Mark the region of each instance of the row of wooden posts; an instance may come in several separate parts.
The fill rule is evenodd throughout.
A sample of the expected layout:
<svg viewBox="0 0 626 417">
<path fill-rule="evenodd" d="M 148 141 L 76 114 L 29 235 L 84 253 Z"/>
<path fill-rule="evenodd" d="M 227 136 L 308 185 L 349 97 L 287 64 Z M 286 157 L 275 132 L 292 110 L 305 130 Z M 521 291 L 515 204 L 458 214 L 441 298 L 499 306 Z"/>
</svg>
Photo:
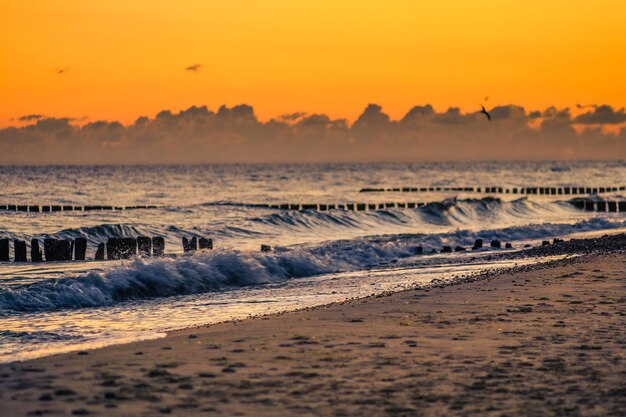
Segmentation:
<svg viewBox="0 0 626 417">
<path fill-rule="evenodd" d="M 106 259 L 111 260 L 130 259 L 137 256 L 159 257 L 164 255 L 165 242 L 163 237 L 147 237 L 141 236 L 137 238 L 109 238 L 106 244 L 99 243 L 94 260 L 104 260 L 106 251 Z M 85 260 L 87 245 L 87 240 L 83 238 L 77 238 L 73 240 L 67 240 L 47 238 L 44 241 L 44 252 L 42 253 L 37 238 L 31 241 L 31 262 L 71 261 L 74 253 L 74 260 Z M 190 238 L 182 237 L 183 251 L 187 253 L 194 252 L 198 250 L 213 250 L 213 245 L 212 239 L 194 237 Z M 14 244 L 14 262 L 27 262 L 27 252 L 26 241 L 15 239 Z M 9 239 L 4 238 L 0 240 L 0 261 L 9 263 Z M 443 246 L 440 251 L 431 248 L 431 254 L 441 253 L 462 252 L 468 249 L 463 246 Z M 473 251 L 482 249 L 484 244 L 483 239 L 476 239 L 471 249 Z M 500 249 L 504 246 L 500 240 L 495 239 L 490 242 L 491 249 Z M 273 252 L 272 246 L 263 243 L 260 248 L 261 252 Z M 415 246 L 415 255 L 421 255 L 425 254 L 423 246 Z M 504 249 L 513 249 L 512 243 L 505 242 Z M 555 238 L 553 243 L 556 244 L 564 241 Z M 542 246 L 549 245 L 550 241 L 543 241 Z"/>
<path fill-rule="evenodd" d="M 145 205 L 137 206 L 122 206 L 100 205 L 75 206 L 73 205 L 29 205 L 7 204 L 0 204 L 0 210 L 10 211 L 31 212 L 47 212 L 90 211 L 115 210 L 151 209 L 158 208 L 158 206 L 149 206 Z"/>
<path fill-rule="evenodd" d="M 626 212 L 626 201 L 621 201 L 617 202 L 613 201 L 595 201 L 587 199 L 576 199 L 569 202 L 573 205 L 573 206 L 581 210 L 593 212 L 619 212 L 621 213 Z"/>
<path fill-rule="evenodd" d="M 411 209 L 423 207 L 429 205 L 441 205 L 441 202 L 433 202 L 429 203 L 419 202 L 387 202 L 383 203 L 357 203 L 335 204 L 323 204 L 319 203 L 303 204 L 290 203 L 280 204 L 255 204 L 252 206 L 259 207 L 294 211 L 309 210 L 323 211 L 332 210 L 357 211 L 369 211 L 382 210 L 392 208 L 406 208 Z M 591 199 L 577 198 L 568 202 L 575 207 L 587 211 L 612 212 L 626 212 L 626 201 L 596 201 Z"/>
<path fill-rule="evenodd" d="M 508 187 L 415 187 L 381 188 L 364 188 L 359 191 L 363 193 L 368 192 L 448 192 L 452 191 L 461 192 L 493 193 L 508 194 L 545 195 L 577 195 L 607 193 L 626 190 L 626 186 L 614 186 L 612 187 Z"/>
<path fill-rule="evenodd" d="M 295 211 L 308 210 L 324 211 L 333 210 L 356 211 L 368 211 L 383 210 L 391 208 L 406 208 L 411 209 L 423 207 L 430 204 L 442 204 L 439 202 L 433 202 L 429 203 L 421 202 L 385 202 L 383 203 L 356 203 L 334 204 L 311 203 L 309 204 L 294 203 L 272 204 L 250 204 L 249 206 L 256 207 Z M 596 201 L 591 199 L 577 198 L 569 202 L 575 207 L 585 211 L 614 212 L 626 212 L 626 201 Z M 16 206 L 19 207 L 32 207 L 30 206 Z M 19 210 L 23 212 L 28 210 Z"/>
<path fill-rule="evenodd" d="M 152 237 L 140 236 L 136 238 L 109 238 L 106 243 L 99 243 L 94 256 L 94 260 L 112 260 L 129 259 L 137 256 L 158 257 L 163 256 L 165 252 L 165 241 L 163 237 Z M 87 238 L 77 238 L 72 240 L 64 239 L 44 238 L 42 247 L 40 239 L 32 239 L 30 247 L 30 261 L 35 262 L 68 261 L 73 260 L 82 261 L 86 260 L 87 244 Z M 182 237 L 183 249 L 185 253 L 201 250 L 209 250 L 214 248 L 212 239 L 194 237 L 190 238 Z M 14 262 L 28 262 L 26 241 L 14 238 Z M 3 237 L 0 241 L 0 262 L 10 262 L 10 240 Z"/>
</svg>

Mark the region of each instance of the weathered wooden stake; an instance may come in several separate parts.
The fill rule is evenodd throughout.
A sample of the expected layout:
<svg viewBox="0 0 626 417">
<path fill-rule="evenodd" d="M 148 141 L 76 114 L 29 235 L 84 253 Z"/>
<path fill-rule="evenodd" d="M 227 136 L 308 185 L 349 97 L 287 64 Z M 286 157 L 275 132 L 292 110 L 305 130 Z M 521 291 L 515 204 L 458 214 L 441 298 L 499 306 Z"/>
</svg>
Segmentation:
<svg viewBox="0 0 626 417">
<path fill-rule="evenodd" d="M 99 243 L 95 254 L 95 260 L 104 260 L 105 254 L 105 244 L 103 243 Z"/>
<path fill-rule="evenodd" d="M 54 256 L 54 245 L 56 241 L 56 239 L 50 238 L 45 238 L 44 241 L 44 253 L 46 262 L 55 261 Z"/>
<path fill-rule="evenodd" d="M 74 239 L 74 259 L 77 260 L 85 260 L 86 258 L 87 240 L 88 239 L 81 237 Z"/>
<path fill-rule="evenodd" d="M 213 248 L 213 244 L 212 239 L 209 239 L 202 237 L 199 240 L 199 249 L 204 250 L 212 250 Z"/>
<path fill-rule="evenodd" d="M 152 240 L 153 252 L 153 256 L 155 257 L 159 257 L 164 255 L 165 243 L 165 241 L 163 237 L 153 237 Z"/>
<path fill-rule="evenodd" d="M 152 255 L 152 240 L 148 237 L 144 236 L 140 236 L 138 237 L 137 238 L 137 242 L 138 252 L 139 256 L 148 256 L 148 257 Z"/>
<path fill-rule="evenodd" d="M 38 239 L 32 239 L 31 242 L 31 261 L 34 262 L 42 262 L 43 260 L 43 255 Z"/>
<path fill-rule="evenodd" d="M 26 242 L 21 240 L 15 239 L 14 240 L 14 261 L 17 262 L 27 262 L 27 251 Z"/>
<path fill-rule="evenodd" d="M 10 247 L 9 240 L 8 238 L 4 238 L 0 239 L 0 261 L 3 262 L 8 262 L 10 261 L 9 252 Z"/>
</svg>

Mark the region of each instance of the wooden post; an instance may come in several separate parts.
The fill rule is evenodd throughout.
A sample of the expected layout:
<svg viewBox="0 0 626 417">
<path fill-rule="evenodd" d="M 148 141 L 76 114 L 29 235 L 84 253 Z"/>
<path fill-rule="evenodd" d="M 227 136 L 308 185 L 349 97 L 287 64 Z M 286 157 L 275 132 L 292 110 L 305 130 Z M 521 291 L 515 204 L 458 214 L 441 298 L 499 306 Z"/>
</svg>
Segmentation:
<svg viewBox="0 0 626 417">
<path fill-rule="evenodd" d="M 44 253 L 46 262 L 55 261 L 54 256 L 54 245 L 56 241 L 56 239 L 50 238 L 45 238 L 44 241 Z"/>
<path fill-rule="evenodd" d="M 14 240 L 14 261 L 17 262 L 27 262 L 27 251 L 26 242 L 21 240 L 15 239 Z"/>
<path fill-rule="evenodd" d="M 182 239 L 183 246 L 183 250 L 185 253 L 190 252 L 196 251 L 197 249 L 197 238 L 195 237 L 190 238 L 192 239 L 186 239 L 188 238 L 184 237 Z"/>
<path fill-rule="evenodd" d="M 31 242 L 31 261 L 34 262 L 42 262 L 43 260 L 43 255 L 38 239 L 32 239 Z"/>
<path fill-rule="evenodd" d="M 262 244 L 260 249 L 262 253 L 263 252 L 271 252 L 272 250 L 271 246 L 266 244 Z"/>
<path fill-rule="evenodd" d="M 105 252 L 105 244 L 103 243 L 99 243 L 95 254 L 95 260 L 104 260 Z"/>
<path fill-rule="evenodd" d="M 68 261 L 72 260 L 72 253 L 73 245 L 70 241 L 64 240 L 56 240 L 54 243 L 53 252 L 53 256 L 55 260 L 60 261 Z"/>
<path fill-rule="evenodd" d="M 74 239 L 74 259 L 76 260 L 80 260 L 84 261 L 86 259 L 87 239 L 82 237 L 81 237 Z"/>
<path fill-rule="evenodd" d="M 117 238 L 109 238 L 107 241 L 106 245 L 107 259 L 110 260 L 114 260 L 119 259 L 119 239 Z"/>
<path fill-rule="evenodd" d="M 145 256 L 150 257 L 152 254 L 152 240 L 148 237 L 144 236 L 140 236 L 138 237 L 137 238 L 137 242 L 138 252 L 139 256 Z"/>
<path fill-rule="evenodd" d="M 9 255 L 9 251 L 10 247 L 8 238 L 3 238 L 1 239 L 0 240 L 0 262 L 9 262 L 10 260 Z"/>
<path fill-rule="evenodd" d="M 163 237 L 153 237 L 152 240 L 153 252 L 153 256 L 155 257 L 159 257 L 164 255 L 165 241 Z"/>
<path fill-rule="evenodd" d="M 137 256 L 137 240 L 134 238 L 121 238 L 120 241 L 120 255 L 121 259 L 130 259 Z"/>
<path fill-rule="evenodd" d="M 202 250 L 212 250 L 213 248 L 213 244 L 212 239 L 209 239 L 202 237 L 199 240 L 199 249 Z"/>
</svg>

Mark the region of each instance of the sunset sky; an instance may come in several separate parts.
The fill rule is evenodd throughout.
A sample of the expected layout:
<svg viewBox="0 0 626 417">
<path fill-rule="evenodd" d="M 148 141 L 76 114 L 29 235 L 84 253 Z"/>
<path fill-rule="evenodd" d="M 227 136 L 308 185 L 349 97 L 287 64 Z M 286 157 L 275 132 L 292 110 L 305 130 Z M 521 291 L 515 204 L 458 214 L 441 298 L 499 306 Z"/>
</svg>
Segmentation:
<svg viewBox="0 0 626 417">
<path fill-rule="evenodd" d="M 14 119 L 27 114 L 131 122 L 141 115 L 153 116 L 162 109 L 179 110 L 194 105 L 206 105 L 214 109 L 223 104 L 249 103 L 261 120 L 296 111 L 325 113 L 333 117 L 354 120 L 369 102 L 379 103 L 394 118 L 401 117 L 412 105 L 429 103 L 441 110 L 453 105 L 472 112 L 487 95 L 489 105 L 514 103 L 530 109 L 598 103 L 621 107 L 626 103 L 626 4 L 623 0 L 427 1 L 308 1 L 114 0 L 100 1 L 78 0 L 0 1 L 0 128 L 18 123 Z M 196 65 L 197 72 L 184 69 Z"/>
</svg>

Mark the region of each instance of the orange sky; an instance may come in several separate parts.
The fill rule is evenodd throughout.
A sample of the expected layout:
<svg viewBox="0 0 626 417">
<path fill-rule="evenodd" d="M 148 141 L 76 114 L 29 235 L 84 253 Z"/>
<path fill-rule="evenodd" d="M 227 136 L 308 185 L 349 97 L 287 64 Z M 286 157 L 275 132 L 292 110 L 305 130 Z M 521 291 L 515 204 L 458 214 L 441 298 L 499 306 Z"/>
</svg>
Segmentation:
<svg viewBox="0 0 626 417">
<path fill-rule="evenodd" d="M 59 117 L 118 120 L 128 124 L 141 115 L 151 116 L 163 109 L 179 110 L 193 105 L 252 104 L 261 120 L 295 111 L 320 112 L 353 120 L 369 102 L 380 103 L 393 118 L 402 116 L 413 104 L 431 103 L 440 110 L 453 105 L 472 111 L 487 94 L 491 105 L 515 103 L 531 109 L 603 102 L 621 108 L 626 102 L 626 4 L 623 0 L 429 1 L 388 1 L 170 0 L 32 0 L 28 1 L 0 0 L 0 127 L 16 123 L 10 119 L 33 113 Z M 198 73 L 183 70 L 194 63 L 203 65 Z M 63 75 L 56 74 L 60 68 L 69 68 Z"/>
</svg>

